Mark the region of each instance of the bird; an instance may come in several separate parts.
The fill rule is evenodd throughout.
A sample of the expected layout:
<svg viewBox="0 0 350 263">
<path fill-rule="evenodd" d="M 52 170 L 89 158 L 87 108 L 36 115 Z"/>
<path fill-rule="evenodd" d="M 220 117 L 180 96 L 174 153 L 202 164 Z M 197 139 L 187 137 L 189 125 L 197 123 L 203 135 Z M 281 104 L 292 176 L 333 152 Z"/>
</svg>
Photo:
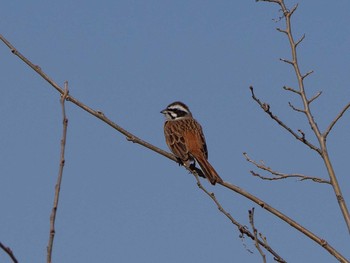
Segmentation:
<svg viewBox="0 0 350 263">
<path fill-rule="evenodd" d="M 175 101 L 167 106 L 161 113 L 165 115 L 164 132 L 166 143 L 171 151 L 184 166 L 189 167 L 195 167 L 195 162 L 198 163 L 204 175 L 212 185 L 223 182 L 223 181 L 208 160 L 208 152 L 205 138 L 200 124 L 193 118 L 192 114 L 187 105 L 179 101 Z"/>
</svg>

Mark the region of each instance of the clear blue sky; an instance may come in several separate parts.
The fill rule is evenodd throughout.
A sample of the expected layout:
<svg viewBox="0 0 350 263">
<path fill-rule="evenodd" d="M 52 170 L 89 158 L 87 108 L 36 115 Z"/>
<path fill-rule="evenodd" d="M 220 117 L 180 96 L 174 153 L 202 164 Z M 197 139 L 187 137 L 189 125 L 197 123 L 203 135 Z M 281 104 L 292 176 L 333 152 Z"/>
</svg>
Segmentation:
<svg viewBox="0 0 350 263">
<path fill-rule="evenodd" d="M 40 1 L 4 1 L 0 10 L 2 34 L 60 85 L 67 79 L 72 95 L 93 108 L 100 110 L 121 126 L 153 144 L 167 150 L 163 136 L 163 116 L 158 112 L 176 99 L 187 103 L 204 128 L 209 150 L 209 159 L 224 180 L 229 181 L 253 193 L 305 226 L 350 258 L 349 237 L 331 186 L 293 180 L 267 182 L 251 176 L 249 171 L 255 169 L 241 156 L 244 151 L 256 160 L 263 160 L 274 169 L 288 173 L 298 173 L 327 178 L 323 164 L 316 154 L 294 139 L 270 120 L 252 100 L 248 87 L 254 85 L 257 96 L 270 104 L 273 112 L 295 129 L 302 129 L 311 141 L 316 142 L 303 116 L 292 111 L 288 105 L 289 100 L 296 106 L 302 105 L 295 95 L 282 90 L 283 85 L 295 86 L 296 82 L 291 67 L 279 61 L 279 57 L 290 58 L 287 39 L 274 28 L 284 26 L 284 21 L 274 22 L 281 14 L 275 5 L 250 1 Z M 175 163 L 140 146 L 129 142 L 115 130 L 68 102 L 67 111 L 69 121 L 65 168 L 57 220 L 53 262 L 262 262 L 250 239 L 241 241 L 237 230 L 217 209 L 212 201 L 199 190 L 193 177 Z M 1 44 L 0 49 L 1 85 L 0 108 L 1 117 L 0 156 L 0 241 L 11 247 L 20 262 L 45 262 L 49 228 L 49 219 L 58 169 L 61 132 L 61 112 L 58 93 Z M 301 1 L 292 22 L 296 37 L 305 33 L 306 37 L 299 50 L 300 65 L 303 72 L 315 70 L 305 83 L 310 96 L 321 90 L 323 94 L 312 108 L 319 127 L 323 130 L 350 98 L 349 82 L 350 36 L 349 1 Z M 255 223 L 273 248 L 289 262 L 337 262 L 326 251 L 284 223 L 242 197 L 219 186 L 213 187 L 203 180 L 204 185 L 215 194 L 232 216 L 243 224 L 249 225 L 248 210 L 256 206 Z M 328 139 L 329 151 L 345 197 L 350 207 L 350 177 L 348 171 L 350 140 L 350 111 L 339 122 Z M 10 262 L 1 250 L 0 262 Z M 286 1 L 289 8 L 296 2 Z M 245 246 L 255 253 L 250 255 Z"/>
</svg>

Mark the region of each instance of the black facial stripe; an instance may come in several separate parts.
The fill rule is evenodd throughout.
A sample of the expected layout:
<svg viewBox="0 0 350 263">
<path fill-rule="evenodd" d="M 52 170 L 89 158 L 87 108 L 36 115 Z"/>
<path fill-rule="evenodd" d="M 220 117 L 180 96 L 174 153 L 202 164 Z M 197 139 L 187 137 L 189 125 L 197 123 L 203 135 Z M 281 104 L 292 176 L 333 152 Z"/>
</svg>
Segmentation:
<svg viewBox="0 0 350 263">
<path fill-rule="evenodd" d="M 177 115 L 177 117 L 182 117 L 188 114 L 189 113 L 179 109 L 172 109 L 171 111 Z"/>
</svg>

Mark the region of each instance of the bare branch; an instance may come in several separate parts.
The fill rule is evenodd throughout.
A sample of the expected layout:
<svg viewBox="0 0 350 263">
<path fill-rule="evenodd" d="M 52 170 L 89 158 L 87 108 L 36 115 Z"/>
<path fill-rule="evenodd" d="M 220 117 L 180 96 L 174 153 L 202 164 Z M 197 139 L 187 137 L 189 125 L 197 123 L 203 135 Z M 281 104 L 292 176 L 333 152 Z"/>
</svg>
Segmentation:
<svg viewBox="0 0 350 263">
<path fill-rule="evenodd" d="M 293 13 L 296 11 L 297 8 L 298 8 L 298 4 L 297 4 L 291 9 L 291 11 L 289 12 L 289 16 L 293 15 Z M 283 1 L 282 1 L 283 2 Z M 283 4 L 284 4 L 284 3 Z"/>
<path fill-rule="evenodd" d="M 222 182 L 221 185 L 243 196 L 262 207 L 264 209 L 268 211 L 284 221 L 294 228 L 302 233 L 314 241 L 321 246 L 340 261 L 345 263 L 348 262 L 346 258 L 333 248 L 328 242 L 321 238 L 317 236 L 313 233 L 299 224 L 295 221 L 284 214 L 278 210 L 272 207 L 267 203 L 255 196 L 247 192 L 241 188 L 227 182 Z"/>
<path fill-rule="evenodd" d="M 124 135 L 128 138 L 133 138 L 133 142 L 141 145 L 168 158 L 176 162 L 178 161 L 174 155 L 159 148 L 139 138 L 115 123 L 107 117 L 99 110 L 95 110 L 89 107 L 72 96 L 68 95 L 66 99 L 87 112 L 101 120 L 110 126 Z M 1 34 L 0 38 L 11 50 L 11 52 L 17 56 L 35 71 L 62 95 L 65 91 L 45 73 L 41 69 L 40 67 L 34 64 L 25 57 L 13 47 L 11 43 L 6 40 Z"/>
<path fill-rule="evenodd" d="M 254 210 L 255 212 L 254 206 L 252 209 L 248 211 L 249 215 L 249 221 L 251 225 L 255 239 L 255 246 L 259 252 L 261 256 L 264 263 L 266 263 L 266 256 L 262 250 L 258 241 L 259 240 L 258 235 L 258 231 L 255 226 L 254 221 Z M 259 234 L 260 236 L 260 233 Z"/>
<path fill-rule="evenodd" d="M 291 65 L 294 65 L 295 62 L 282 58 L 280 58 L 280 61 L 284 62 Z"/>
<path fill-rule="evenodd" d="M 268 2 L 280 4 L 281 1 L 279 0 L 256 0 L 256 2 Z"/>
<path fill-rule="evenodd" d="M 326 139 L 328 135 L 334 126 L 337 122 L 349 108 L 350 106 L 350 101 L 339 113 L 335 118 L 330 124 L 323 134 L 323 137 Z"/>
<path fill-rule="evenodd" d="M 303 36 L 295 43 L 295 47 L 297 47 L 305 38 L 305 34 L 303 34 Z"/>
<path fill-rule="evenodd" d="M 293 106 L 291 102 L 288 102 L 289 106 L 295 111 L 300 112 L 305 114 L 306 113 L 305 110 L 300 109 Z"/>
<path fill-rule="evenodd" d="M 8 254 L 8 255 L 14 263 L 18 263 L 18 262 L 11 249 L 10 248 L 10 247 L 5 246 L 1 241 L 0 243 L 0 248 L 4 250 L 4 252 Z"/>
<path fill-rule="evenodd" d="M 303 79 L 304 79 L 313 73 L 315 72 L 312 70 L 310 72 L 309 70 L 306 74 L 301 77 Z"/>
<path fill-rule="evenodd" d="M 299 95 L 301 95 L 300 91 L 298 91 L 290 87 L 286 86 L 284 86 L 283 89 L 287 91 L 290 91 Z"/>
<path fill-rule="evenodd" d="M 270 107 L 268 106 L 269 107 L 264 106 L 269 104 L 263 103 L 255 96 L 253 87 L 251 86 L 250 88 L 252 95 L 253 100 L 256 101 L 267 114 L 282 127 L 295 137 L 298 140 L 302 142 L 308 146 L 310 148 L 321 154 L 321 152 L 319 148 L 318 148 L 303 137 L 301 137 L 297 134 L 289 127 L 284 123 L 276 116 L 270 111 Z"/>
<path fill-rule="evenodd" d="M 66 116 L 65 106 L 65 102 L 68 96 L 69 91 L 67 82 L 65 82 L 65 88 L 64 92 L 61 97 L 60 101 L 62 110 L 63 128 L 61 143 L 60 163 L 59 167 L 59 171 L 55 188 L 55 192 L 54 201 L 50 218 L 50 231 L 48 244 L 47 249 L 47 263 L 52 263 L 52 255 L 53 245 L 55 234 L 55 223 L 59 200 L 61 184 L 63 175 L 63 171 L 65 162 L 65 147 L 66 143 L 67 133 L 68 120 Z"/>
<path fill-rule="evenodd" d="M 309 105 L 311 103 L 319 97 L 322 93 L 322 91 L 320 91 L 309 100 L 308 101 Z"/>
<path fill-rule="evenodd" d="M 257 236 L 249 231 L 245 226 L 241 224 L 231 216 L 231 214 L 226 211 L 222 206 L 216 197 L 214 193 L 209 192 L 201 183 L 199 179 L 197 172 L 186 167 L 195 177 L 196 178 L 198 187 L 212 199 L 221 213 L 222 213 L 237 227 L 240 232 L 242 237 L 245 235 L 253 240 L 259 247 L 260 249 L 260 246 L 264 247 L 265 249 L 277 259 L 279 260 L 278 262 L 286 262 L 283 258 L 278 255 L 267 243 L 262 241 L 257 238 Z"/>
<path fill-rule="evenodd" d="M 287 34 L 287 31 L 283 29 L 279 28 L 276 28 L 276 30 L 282 33 Z"/>
<path fill-rule="evenodd" d="M 267 172 L 274 176 L 275 177 L 266 177 L 259 174 L 253 171 L 250 171 L 251 174 L 264 180 L 269 180 L 273 181 L 276 180 L 280 180 L 290 178 L 298 178 L 300 182 L 301 181 L 307 180 L 311 180 L 318 183 L 325 183 L 329 184 L 331 183 L 327 180 L 320 178 L 316 177 L 308 176 L 301 174 L 293 173 L 295 174 L 289 174 L 278 172 L 274 170 L 267 166 L 261 161 L 261 163 L 258 163 L 250 158 L 247 153 L 243 153 L 244 156 L 246 160 L 254 165 L 258 168 Z"/>
</svg>

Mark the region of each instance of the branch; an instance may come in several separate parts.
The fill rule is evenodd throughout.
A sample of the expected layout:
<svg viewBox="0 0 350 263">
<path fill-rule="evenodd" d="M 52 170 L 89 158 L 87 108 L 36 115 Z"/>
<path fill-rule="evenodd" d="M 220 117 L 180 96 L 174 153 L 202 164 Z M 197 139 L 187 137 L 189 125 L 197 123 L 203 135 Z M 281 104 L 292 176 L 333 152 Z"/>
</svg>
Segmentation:
<svg viewBox="0 0 350 263">
<path fill-rule="evenodd" d="M 298 140 L 302 142 L 307 145 L 307 146 L 313 150 L 314 150 L 320 154 L 322 154 L 321 153 L 320 149 L 311 143 L 303 137 L 302 137 L 297 134 L 289 127 L 284 123 L 276 116 L 270 111 L 270 107 L 268 104 L 264 103 L 261 102 L 255 95 L 254 90 L 252 86 L 250 86 L 250 88 L 253 100 L 257 102 L 264 111 L 275 121 L 282 127 L 295 137 Z"/>
<path fill-rule="evenodd" d="M 289 91 L 290 91 L 299 95 L 300 95 L 300 91 L 298 91 L 290 87 L 286 86 L 284 86 L 283 89 Z"/>
<path fill-rule="evenodd" d="M 0 248 L 4 250 L 4 252 L 8 254 L 8 255 L 12 260 L 14 263 L 18 263 L 18 262 L 11 249 L 3 244 L 4 243 L 0 242 Z"/>
<path fill-rule="evenodd" d="M 297 47 L 305 38 L 305 34 L 303 34 L 303 36 L 295 43 L 295 47 Z"/>
<path fill-rule="evenodd" d="M 304 113 L 306 113 L 305 110 L 300 109 L 295 107 L 291 102 L 288 102 L 289 106 L 295 111 L 302 113 L 306 114 Z"/>
<path fill-rule="evenodd" d="M 304 79 L 313 73 L 315 72 L 312 70 L 310 72 L 309 70 L 306 74 L 302 75 L 302 79 Z"/>
<path fill-rule="evenodd" d="M 258 246 L 261 250 L 260 246 L 264 247 L 269 253 L 273 255 L 276 261 L 286 263 L 286 261 L 275 252 L 266 242 L 259 240 L 259 238 L 254 234 L 249 231 L 245 226 L 241 224 L 231 216 L 232 215 L 225 210 L 217 199 L 214 193 L 210 193 L 201 183 L 199 179 L 197 172 L 188 168 L 187 168 L 195 177 L 196 178 L 198 187 L 207 195 L 211 198 L 216 205 L 220 212 L 224 214 L 238 229 L 243 237 L 245 235 L 253 240 Z"/>
<path fill-rule="evenodd" d="M 82 109 L 101 120 L 113 128 L 121 133 L 126 136 L 126 139 L 143 146 L 168 158 L 176 162 L 177 162 L 176 157 L 172 154 L 165 151 L 141 139 L 124 129 L 120 126 L 115 123 L 105 116 L 105 114 L 101 111 L 92 109 L 77 99 L 68 94 L 66 100 L 71 102 Z M 64 94 L 64 90 L 45 73 L 43 71 L 40 67 L 34 64 L 30 61 L 17 50 L 16 50 L 14 46 L 1 35 L 0 34 L 0 39 L 10 48 L 11 52 L 22 60 L 36 72 L 54 88 L 62 95 Z"/>
<path fill-rule="evenodd" d="M 259 252 L 261 256 L 264 263 L 266 263 L 266 256 L 262 250 L 258 241 L 259 240 L 258 237 L 258 231 L 255 227 L 254 222 L 254 210 L 255 212 L 254 206 L 252 209 L 248 211 L 249 213 L 249 221 L 251 225 L 254 234 L 255 240 L 255 246 Z M 259 233 L 260 236 L 262 234 L 260 233 Z"/>
<path fill-rule="evenodd" d="M 325 183 L 329 184 L 331 183 L 327 180 L 321 178 L 309 176 L 307 176 L 300 174 L 287 174 L 278 172 L 273 170 L 269 167 L 265 165 L 261 160 L 260 164 L 250 158 L 247 154 L 248 153 L 243 153 L 244 156 L 246 160 L 254 165 L 258 168 L 262 170 L 266 171 L 276 177 L 266 177 L 260 175 L 260 174 L 253 172 L 255 171 L 250 171 L 253 176 L 256 176 L 264 180 L 269 180 L 273 181 L 274 180 L 278 180 L 290 178 L 299 178 L 299 181 L 310 180 L 311 180 L 318 183 Z"/>
<path fill-rule="evenodd" d="M 323 137 L 326 139 L 328 135 L 334 126 L 337 122 L 350 107 L 350 101 L 339 113 L 335 118 L 330 124 L 323 134 Z"/>
<path fill-rule="evenodd" d="M 308 101 L 309 105 L 311 103 L 316 99 L 322 94 L 322 91 L 320 91 L 310 99 Z"/>
<path fill-rule="evenodd" d="M 54 201 L 50 218 L 50 226 L 49 239 L 47 249 L 47 263 L 52 263 L 52 253 L 53 245 L 55 234 L 55 222 L 59 199 L 61 185 L 63 174 L 63 170 L 65 162 L 65 149 L 67 133 L 68 120 L 66 116 L 65 107 L 65 102 L 67 98 L 69 92 L 68 88 L 68 84 L 69 83 L 65 82 L 65 88 L 64 93 L 61 97 L 60 101 L 62 109 L 63 129 L 61 143 L 60 163 L 58 175 L 56 184 L 55 188 L 55 192 Z"/>
</svg>

